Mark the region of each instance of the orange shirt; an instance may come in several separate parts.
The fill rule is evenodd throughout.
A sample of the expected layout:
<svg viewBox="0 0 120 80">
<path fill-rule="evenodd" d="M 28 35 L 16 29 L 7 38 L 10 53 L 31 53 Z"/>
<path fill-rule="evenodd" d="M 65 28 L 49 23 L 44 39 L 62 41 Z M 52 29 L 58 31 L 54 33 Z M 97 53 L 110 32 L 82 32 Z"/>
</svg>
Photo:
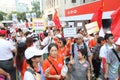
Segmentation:
<svg viewBox="0 0 120 80">
<path fill-rule="evenodd" d="M 64 57 L 65 56 L 69 57 L 67 56 L 70 56 L 70 49 L 73 42 L 71 39 L 66 39 L 67 43 L 63 49 L 60 48 L 59 43 L 57 43 L 59 50 L 58 49 L 58 54 L 62 55 Z"/>
<path fill-rule="evenodd" d="M 52 63 L 55 67 L 59 75 L 60 73 L 61 75 L 61 70 L 64 64 L 61 57 L 59 56 L 58 55 L 56 59 L 58 60 L 54 60 L 50 55 L 48 58 Z M 57 74 L 54 68 L 47 59 L 43 62 L 43 64 L 42 69 L 43 67 L 43 72 L 45 72 L 45 70 L 49 68 L 50 66 L 51 68 L 49 73 L 52 75 L 57 75 Z M 51 78 L 46 78 L 46 80 L 55 80 L 57 79 Z M 63 78 L 59 79 L 62 80 L 62 79 Z"/>
<path fill-rule="evenodd" d="M 67 54 L 67 47 L 62 48 L 64 49 L 59 48 L 58 53 L 60 56 L 65 57 Z"/>
<path fill-rule="evenodd" d="M 67 42 L 67 46 L 66 44 L 67 50 L 67 52 L 66 56 L 70 56 L 70 51 L 72 43 L 74 43 L 74 40 L 68 39 Z"/>
<path fill-rule="evenodd" d="M 52 39 L 56 42 L 54 43 L 59 43 L 59 39 L 56 37 L 55 37 Z"/>
</svg>

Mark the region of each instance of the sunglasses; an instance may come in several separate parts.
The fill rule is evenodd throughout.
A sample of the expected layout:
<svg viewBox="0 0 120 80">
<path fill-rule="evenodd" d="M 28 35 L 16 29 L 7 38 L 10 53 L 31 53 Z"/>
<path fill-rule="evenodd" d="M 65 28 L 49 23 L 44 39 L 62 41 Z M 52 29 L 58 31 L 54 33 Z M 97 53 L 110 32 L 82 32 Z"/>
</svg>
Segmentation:
<svg viewBox="0 0 120 80">
<path fill-rule="evenodd" d="M 39 56 L 35 56 L 32 58 L 38 58 L 42 56 L 40 55 Z"/>
</svg>

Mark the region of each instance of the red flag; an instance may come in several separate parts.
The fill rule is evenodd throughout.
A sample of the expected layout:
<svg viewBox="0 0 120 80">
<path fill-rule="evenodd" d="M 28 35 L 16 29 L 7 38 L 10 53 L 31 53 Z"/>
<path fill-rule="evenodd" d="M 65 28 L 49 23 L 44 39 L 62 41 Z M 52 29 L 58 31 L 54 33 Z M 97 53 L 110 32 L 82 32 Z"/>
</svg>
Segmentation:
<svg viewBox="0 0 120 80">
<path fill-rule="evenodd" d="M 114 12 L 113 12 L 112 16 L 111 14 L 112 22 L 111 27 L 111 31 L 114 37 L 115 42 L 120 36 L 120 7 Z"/>
<path fill-rule="evenodd" d="M 101 28 L 102 24 L 102 16 L 103 10 L 104 2 L 105 1 L 101 0 L 101 5 L 98 9 L 94 14 L 91 20 L 91 22 L 97 21 L 98 22 L 99 30 Z"/>
<path fill-rule="evenodd" d="M 61 28 L 60 20 L 59 19 L 57 10 L 55 8 L 55 14 L 54 12 L 53 20 L 55 24 L 57 27 L 57 28 Z"/>
</svg>

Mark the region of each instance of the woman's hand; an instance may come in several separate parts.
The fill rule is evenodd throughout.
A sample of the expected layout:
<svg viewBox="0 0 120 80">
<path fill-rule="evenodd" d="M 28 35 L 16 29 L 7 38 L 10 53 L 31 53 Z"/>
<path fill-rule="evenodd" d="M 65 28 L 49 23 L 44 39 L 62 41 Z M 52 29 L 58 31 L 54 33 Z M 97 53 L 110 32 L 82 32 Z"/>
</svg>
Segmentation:
<svg viewBox="0 0 120 80">
<path fill-rule="evenodd" d="M 49 75 L 51 67 L 50 67 L 46 69 L 44 75 L 46 76 L 44 77 L 49 77 L 50 73 Z"/>
<path fill-rule="evenodd" d="M 37 80 L 41 80 L 41 75 L 38 73 L 36 73 L 35 78 Z"/>
<path fill-rule="evenodd" d="M 11 80 L 10 74 L 8 72 L 6 76 L 7 78 L 7 80 Z"/>
<path fill-rule="evenodd" d="M 70 60 L 69 63 L 70 64 L 74 64 L 74 60 Z"/>
<path fill-rule="evenodd" d="M 58 80 L 61 78 L 61 75 L 55 75 L 55 78 Z"/>
</svg>

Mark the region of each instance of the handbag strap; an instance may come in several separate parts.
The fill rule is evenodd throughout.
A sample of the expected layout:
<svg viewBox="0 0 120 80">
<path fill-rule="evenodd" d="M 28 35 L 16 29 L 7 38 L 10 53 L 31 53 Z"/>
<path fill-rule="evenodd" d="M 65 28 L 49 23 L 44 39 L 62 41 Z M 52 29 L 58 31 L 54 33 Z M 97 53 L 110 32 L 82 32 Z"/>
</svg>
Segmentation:
<svg viewBox="0 0 120 80">
<path fill-rule="evenodd" d="M 119 61 L 120 63 L 120 58 L 115 50 L 116 49 L 112 49 L 112 50 L 115 54 L 117 58 Z"/>
<path fill-rule="evenodd" d="M 55 70 L 57 74 L 58 74 L 57 70 L 50 60 L 47 58 L 47 59 L 52 66 Z"/>
</svg>

